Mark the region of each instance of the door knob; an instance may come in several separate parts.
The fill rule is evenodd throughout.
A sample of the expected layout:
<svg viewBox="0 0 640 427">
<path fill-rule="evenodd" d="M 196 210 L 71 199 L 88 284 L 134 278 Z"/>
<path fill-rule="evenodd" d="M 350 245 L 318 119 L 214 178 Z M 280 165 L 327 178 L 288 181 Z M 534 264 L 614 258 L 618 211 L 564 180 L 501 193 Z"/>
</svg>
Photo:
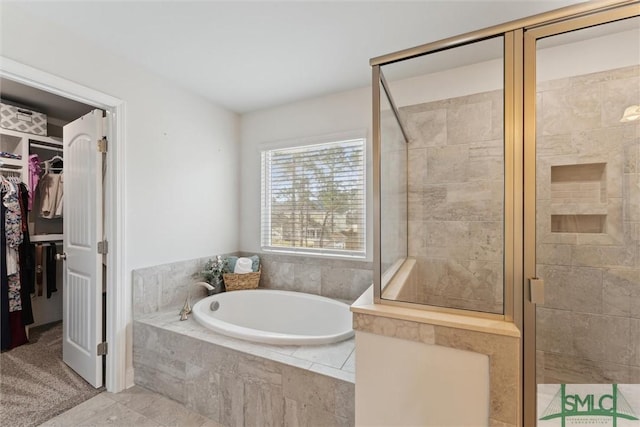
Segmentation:
<svg viewBox="0 0 640 427">
<path fill-rule="evenodd" d="M 57 254 L 56 253 L 55 258 L 57 261 L 61 261 L 66 260 L 67 256 L 66 253 L 61 253 L 63 254 Z"/>
</svg>

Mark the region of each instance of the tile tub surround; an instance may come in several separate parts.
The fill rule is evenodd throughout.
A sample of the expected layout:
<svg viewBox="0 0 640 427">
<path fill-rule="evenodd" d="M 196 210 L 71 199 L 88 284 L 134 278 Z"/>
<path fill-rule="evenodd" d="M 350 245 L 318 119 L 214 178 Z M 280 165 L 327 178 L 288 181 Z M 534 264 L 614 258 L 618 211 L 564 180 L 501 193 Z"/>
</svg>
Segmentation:
<svg viewBox="0 0 640 427">
<path fill-rule="evenodd" d="M 223 425 L 354 425 L 354 384 L 355 378 L 354 339 L 323 346 L 277 346 L 257 344 L 223 336 L 201 326 L 192 319 L 180 322 L 175 309 L 148 314 L 133 322 L 135 383 L 172 399 Z"/>
<path fill-rule="evenodd" d="M 262 269 L 260 284 L 261 288 L 286 290 L 304 292 L 341 300 L 351 303 L 361 295 L 372 283 L 372 263 L 360 260 L 332 259 L 308 256 L 267 253 L 258 253 L 261 259 Z M 206 295 L 204 288 L 190 285 L 199 280 L 194 277 L 212 256 L 134 270 L 132 274 L 133 280 L 133 313 L 134 319 L 147 314 L 163 310 L 171 307 L 179 309 L 186 299 L 189 287 L 194 298 Z M 239 252 L 238 256 L 249 256 L 255 253 Z"/>
<path fill-rule="evenodd" d="M 521 407 L 518 398 L 521 389 L 520 374 L 520 350 L 521 342 L 519 330 L 510 322 L 481 318 L 377 304 L 373 304 L 373 289 L 369 288 L 352 306 L 354 317 L 354 330 L 419 342 L 424 344 L 437 345 L 489 355 L 489 371 L 490 401 L 488 425 L 492 426 L 509 427 L 520 426 Z"/>
<path fill-rule="evenodd" d="M 207 291 L 202 287 L 191 285 L 199 280 L 193 276 L 201 271 L 207 261 L 213 257 L 212 256 L 139 269 L 132 271 L 133 287 L 133 315 L 134 319 L 144 315 L 171 307 L 181 308 L 190 290 L 192 297 L 205 296 Z"/>
<path fill-rule="evenodd" d="M 362 260 L 326 258 L 314 256 L 295 255 L 263 252 L 259 254 L 263 268 L 260 284 L 263 288 L 297 291 L 320 295 L 331 298 L 353 302 L 372 284 L 372 263 Z M 243 252 L 244 256 L 253 254 Z"/>
</svg>

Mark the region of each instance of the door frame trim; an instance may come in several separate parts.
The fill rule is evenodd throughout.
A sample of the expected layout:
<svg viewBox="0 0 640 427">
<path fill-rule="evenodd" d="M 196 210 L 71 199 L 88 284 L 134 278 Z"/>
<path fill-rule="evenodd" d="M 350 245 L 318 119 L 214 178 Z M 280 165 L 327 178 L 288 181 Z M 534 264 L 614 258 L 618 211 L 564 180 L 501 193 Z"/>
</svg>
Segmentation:
<svg viewBox="0 0 640 427">
<path fill-rule="evenodd" d="M 131 295 L 126 286 L 128 282 L 125 272 L 125 195 L 124 191 L 126 179 L 125 144 L 125 119 L 126 103 L 122 100 L 107 94 L 21 63 L 0 55 L 0 76 L 26 85 L 105 110 L 108 118 L 106 132 L 109 143 L 107 155 L 107 171 L 105 191 L 105 234 L 110 249 L 107 255 L 107 287 L 106 318 L 106 338 L 109 343 L 109 352 L 106 356 L 106 367 L 105 384 L 108 392 L 117 392 L 122 390 L 130 383 L 126 369 L 126 347 L 127 325 L 129 317 Z"/>
</svg>

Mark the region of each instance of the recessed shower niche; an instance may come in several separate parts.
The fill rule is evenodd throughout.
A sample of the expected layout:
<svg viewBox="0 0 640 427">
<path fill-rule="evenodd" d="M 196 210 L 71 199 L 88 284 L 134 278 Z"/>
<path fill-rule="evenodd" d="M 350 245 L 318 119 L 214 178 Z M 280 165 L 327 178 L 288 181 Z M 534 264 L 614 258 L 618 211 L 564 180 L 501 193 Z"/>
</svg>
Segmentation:
<svg viewBox="0 0 640 427">
<path fill-rule="evenodd" d="M 558 233 L 606 233 L 607 198 L 606 179 L 606 163 L 589 163 L 551 166 L 551 189 L 551 232 Z"/>
</svg>

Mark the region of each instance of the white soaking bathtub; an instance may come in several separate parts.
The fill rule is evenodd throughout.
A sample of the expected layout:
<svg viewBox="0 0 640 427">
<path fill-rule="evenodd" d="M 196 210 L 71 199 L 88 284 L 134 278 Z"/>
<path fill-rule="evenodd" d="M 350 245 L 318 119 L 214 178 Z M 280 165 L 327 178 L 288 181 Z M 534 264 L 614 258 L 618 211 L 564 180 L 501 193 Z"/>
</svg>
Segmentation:
<svg viewBox="0 0 640 427">
<path fill-rule="evenodd" d="M 333 343 L 348 339 L 354 335 L 352 328 L 352 317 L 348 305 L 325 297 L 305 293 L 275 290 L 257 289 L 226 292 L 204 298 L 193 306 L 193 316 L 198 323 L 221 334 L 250 341 L 269 344 L 292 345 L 324 344 Z"/>
</svg>

